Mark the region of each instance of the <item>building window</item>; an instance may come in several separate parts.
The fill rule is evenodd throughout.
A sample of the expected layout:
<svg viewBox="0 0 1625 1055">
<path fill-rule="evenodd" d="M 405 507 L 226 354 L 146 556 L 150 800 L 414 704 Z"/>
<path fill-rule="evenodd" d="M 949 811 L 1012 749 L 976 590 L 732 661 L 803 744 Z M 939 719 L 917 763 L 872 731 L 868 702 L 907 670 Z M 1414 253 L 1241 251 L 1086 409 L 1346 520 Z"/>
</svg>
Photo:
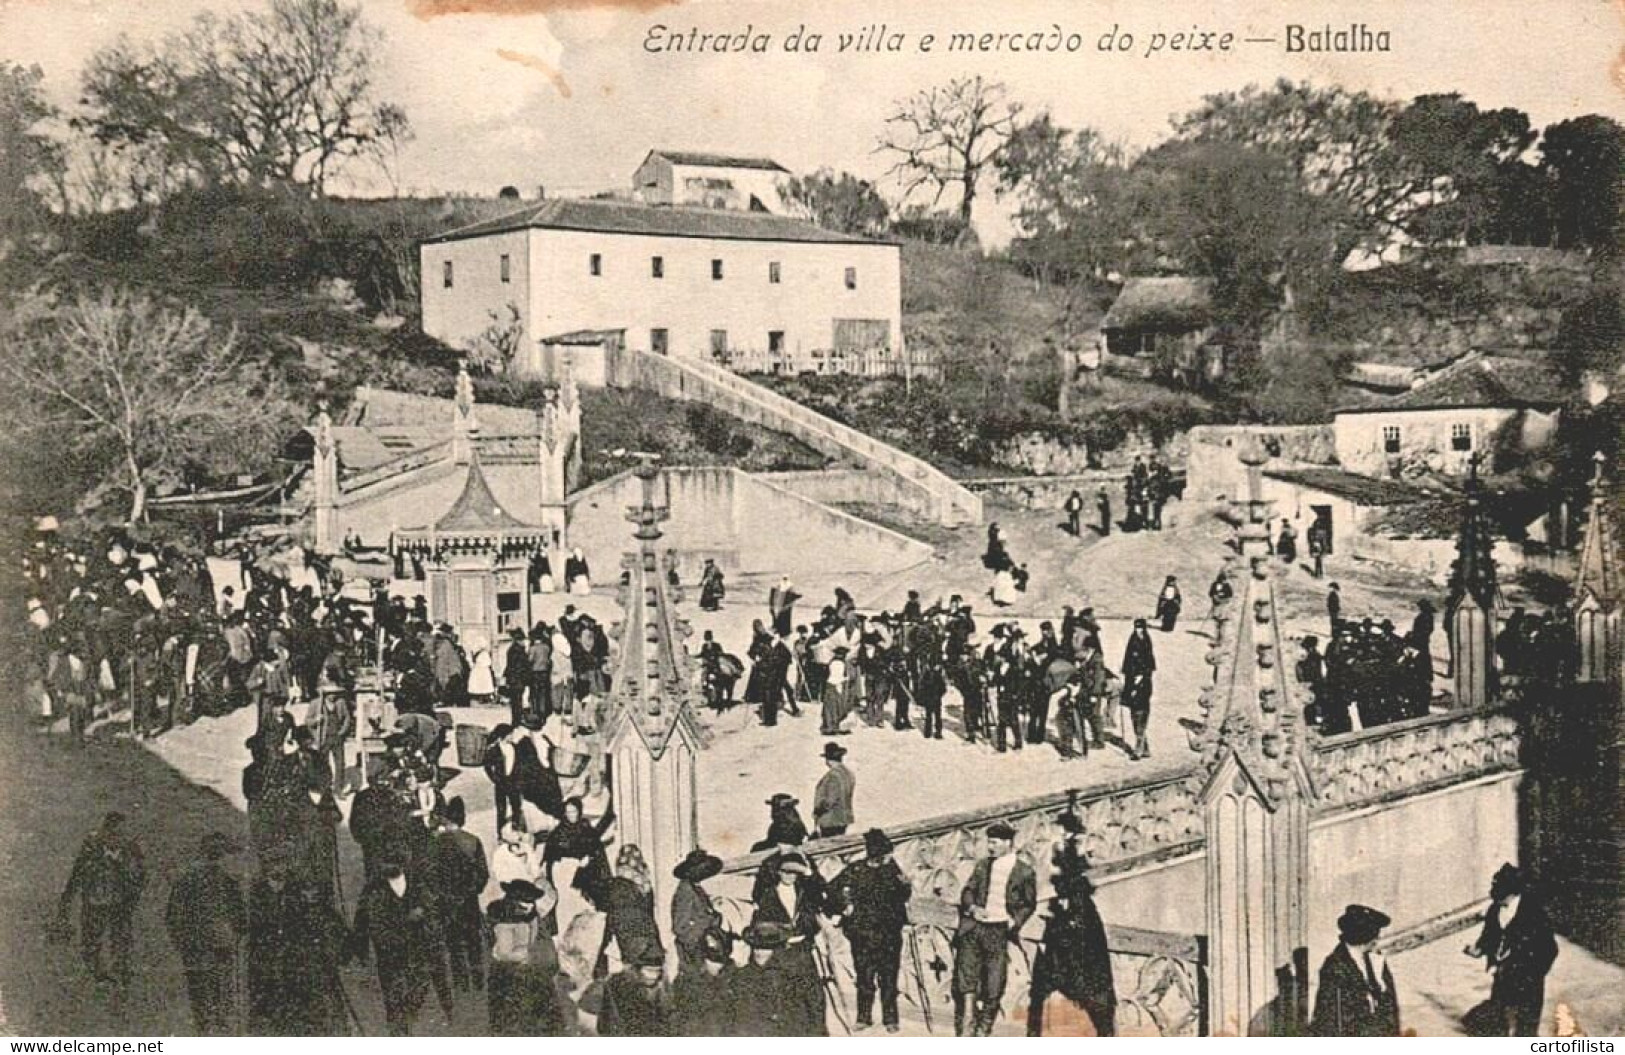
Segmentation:
<svg viewBox="0 0 1625 1055">
<path fill-rule="evenodd" d="M 1456 451 L 1472 451 L 1472 440 L 1470 424 L 1462 423 L 1452 424 L 1451 435 L 1451 441 L 1452 449 Z"/>
<path fill-rule="evenodd" d="M 443 267 L 442 271 L 443 279 L 443 288 L 453 288 L 454 282 L 454 266 L 452 261 L 448 260 L 443 262 Z"/>
<path fill-rule="evenodd" d="M 854 267 L 846 267 L 844 274 L 844 280 L 845 288 L 849 290 L 855 290 L 857 287 L 857 269 Z"/>
<path fill-rule="evenodd" d="M 500 272 L 500 281 L 505 284 L 511 282 L 511 259 L 509 254 L 501 254 L 499 264 Z"/>
<path fill-rule="evenodd" d="M 711 271 L 713 280 L 721 280 L 723 277 L 723 260 L 714 258 L 711 262 Z"/>
<path fill-rule="evenodd" d="M 1383 448 L 1385 453 L 1396 454 L 1400 452 L 1400 427 L 1396 425 L 1388 425 L 1382 427 Z"/>
<path fill-rule="evenodd" d="M 770 284 L 779 284 L 781 281 L 781 266 L 780 262 L 774 261 L 769 263 L 768 276 L 768 280 Z"/>
<path fill-rule="evenodd" d="M 661 355 L 667 355 L 669 350 L 668 330 L 664 328 L 659 328 L 650 330 L 650 348 L 653 353 Z"/>
<path fill-rule="evenodd" d="M 770 354 L 777 355 L 781 355 L 784 350 L 784 331 L 769 331 L 768 336 L 768 350 Z"/>
<path fill-rule="evenodd" d="M 589 258 L 589 270 L 591 275 L 595 277 L 602 275 L 602 256 L 598 253 L 592 253 Z"/>
<path fill-rule="evenodd" d="M 651 259 L 651 274 L 654 279 L 661 279 L 664 277 L 664 260 L 662 256 L 653 256 Z"/>
<path fill-rule="evenodd" d="M 723 329 L 710 330 L 710 349 L 714 358 L 722 359 L 726 357 L 728 352 L 728 332 Z"/>
</svg>

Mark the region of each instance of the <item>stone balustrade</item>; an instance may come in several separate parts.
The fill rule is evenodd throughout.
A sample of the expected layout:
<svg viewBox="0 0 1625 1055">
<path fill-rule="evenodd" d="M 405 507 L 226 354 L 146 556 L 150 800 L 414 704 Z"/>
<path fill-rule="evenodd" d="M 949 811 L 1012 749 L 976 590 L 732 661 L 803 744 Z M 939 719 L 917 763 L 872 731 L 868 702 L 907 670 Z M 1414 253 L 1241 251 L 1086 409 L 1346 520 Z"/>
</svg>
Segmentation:
<svg viewBox="0 0 1625 1055">
<path fill-rule="evenodd" d="M 1487 775 L 1517 769 L 1520 763 L 1520 738 L 1517 723 L 1511 715 L 1494 709 L 1437 714 L 1318 740 L 1310 760 L 1316 791 L 1315 812 L 1321 814 L 1375 805 Z"/>
</svg>

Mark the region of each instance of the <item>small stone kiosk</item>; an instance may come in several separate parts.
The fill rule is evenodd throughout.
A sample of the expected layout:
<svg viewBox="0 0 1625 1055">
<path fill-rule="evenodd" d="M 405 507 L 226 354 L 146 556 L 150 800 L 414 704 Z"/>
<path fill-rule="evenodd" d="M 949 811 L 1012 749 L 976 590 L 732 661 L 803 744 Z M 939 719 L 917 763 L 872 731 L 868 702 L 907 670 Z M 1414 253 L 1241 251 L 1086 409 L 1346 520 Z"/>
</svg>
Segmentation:
<svg viewBox="0 0 1625 1055">
<path fill-rule="evenodd" d="M 392 550 L 423 562 L 427 583 L 427 604 L 430 622 L 451 624 L 468 653 L 494 648 L 511 629 L 525 630 L 533 623 L 527 574 L 531 556 L 549 543 L 550 531 L 545 527 L 524 523 L 503 509 L 495 497 L 481 467 L 477 449 L 469 447 L 467 475 L 462 492 L 449 510 L 431 525 L 396 532 L 391 541 Z"/>
</svg>

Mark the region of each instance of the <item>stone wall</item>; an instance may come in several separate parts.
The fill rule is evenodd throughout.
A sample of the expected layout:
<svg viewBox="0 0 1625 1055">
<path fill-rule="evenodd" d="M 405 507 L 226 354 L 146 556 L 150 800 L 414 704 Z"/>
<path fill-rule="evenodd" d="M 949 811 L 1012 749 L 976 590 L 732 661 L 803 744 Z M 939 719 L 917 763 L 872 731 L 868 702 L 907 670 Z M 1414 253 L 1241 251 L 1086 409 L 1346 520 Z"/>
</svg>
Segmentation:
<svg viewBox="0 0 1625 1055">
<path fill-rule="evenodd" d="M 1257 441 L 1280 453 L 1272 454 L 1271 469 L 1316 465 L 1334 465 L 1337 460 L 1333 430 L 1331 425 L 1289 426 L 1236 426 L 1199 426 L 1189 431 L 1186 464 L 1188 482 L 1186 496 L 1202 502 L 1239 497 L 1246 489 L 1246 472 L 1238 457 L 1243 444 Z"/>
</svg>

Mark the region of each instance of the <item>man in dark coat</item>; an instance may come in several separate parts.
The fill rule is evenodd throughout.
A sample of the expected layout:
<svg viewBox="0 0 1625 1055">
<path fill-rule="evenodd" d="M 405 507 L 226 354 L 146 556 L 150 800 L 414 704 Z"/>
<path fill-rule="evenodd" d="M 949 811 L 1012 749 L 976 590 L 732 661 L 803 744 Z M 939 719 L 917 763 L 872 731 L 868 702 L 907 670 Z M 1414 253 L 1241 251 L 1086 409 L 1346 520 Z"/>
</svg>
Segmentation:
<svg viewBox="0 0 1625 1055">
<path fill-rule="evenodd" d="M 749 960 L 735 974 L 730 1035 L 746 1037 L 780 1037 L 804 1035 L 800 1028 L 804 1017 L 800 1010 L 800 980 L 795 973 L 786 971 L 778 957 L 787 946 L 789 936 L 786 928 L 779 924 L 764 921 L 750 924 L 743 936 L 751 950 Z"/>
<path fill-rule="evenodd" d="M 1081 518 L 1084 505 L 1084 501 L 1080 492 L 1074 489 L 1069 495 L 1064 504 L 1064 510 L 1067 516 L 1067 530 L 1075 537 L 1081 536 Z"/>
<path fill-rule="evenodd" d="M 230 841 L 218 831 L 205 836 L 200 849 L 201 861 L 184 873 L 172 884 L 165 916 L 167 932 L 182 962 L 194 1026 L 198 1036 L 229 1036 L 236 1030 L 236 976 L 238 944 L 248 928 L 241 885 L 221 864 L 230 851 Z"/>
<path fill-rule="evenodd" d="M 1486 961 L 1486 969 L 1494 973 L 1490 998 L 1475 1034 L 1524 1037 L 1538 1036 L 1544 1000 L 1544 981 L 1558 954 L 1554 931 L 1542 904 L 1530 890 L 1521 871 L 1509 863 L 1502 866 L 1493 877 L 1490 892 L 1493 903 L 1476 942 L 1465 951 Z"/>
<path fill-rule="evenodd" d="M 98 831 L 89 836 L 82 845 L 59 903 L 58 926 L 66 930 L 71 903 L 77 895 L 81 906 L 80 952 L 86 967 L 98 980 L 111 980 L 124 987 L 130 979 L 134 913 L 147 880 L 140 846 L 126 834 L 124 814 L 114 811 L 106 815 Z M 111 962 L 104 964 L 104 945 Z"/>
<path fill-rule="evenodd" d="M 1318 1036 L 1369 1037 L 1400 1035 L 1398 1000 L 1393 977 L 1375 944 L 1382 930 L 1392 921 L 1386 914 L 1363 905 L 1350 904 L 1338 921 L 1340 942 L 1321 965 L 1313 1017 L 1310 1024 L 1311 1033 Z"/>
<path fill-rule="evenodd" d="M 544 726 L 552 711 L 552 665 L 560 658 L 553 655 L 552 636 L 544 624 L 539 624 L 531 631 L 531 639 L 527 654 L 529 670 L 529 692 L 528 713 L 541 719 Z M 514 718 L 515 724 L 519 724 L 525 716 L 521 714 Z"/>
<path fill-rule="evenodd" d="M 959 924 L 953 940 L 954 958 L 952 987 L 956 1037 L 965 1035 L 967 1009 L 972 1012 L 971 1035 L 989 1036 L 999 1013 L 1007 977 L 1010 947 L 1037 906 L 1036 876 L 1031 867 L 1014 853 L 1014 829 L 1001 822 L 991 826 L 986 832 L 987 856 L 977 863 L 961 894 Z"/>
<path fill-rule="evenodd" d="M 389 860 L 380 867 L 377 877 L 368 883 L 359 901 L 353 930 L 357 957 L 364 958 L 369 947 L 374 953 L 390 1036 L 408 1036 L 432 984 L 448 1024 L 453 1016 L 452 990 L 446 975 L 442 939 L 438 929 L 436 913 L 421 884 L 409 879 L 400 861 Z"/>
<path fill-rule="evenodd" d="M 524 700 L 530 681 L 530 662 L 524 632 L 517 627 L 510 631 L 510 641 L 504 652 L 502 675 L 503 693 L 509 704 L 511 724 L 517 725 L 521 722 L 524 712 Z"/>
<path fill-rule="evenodd" d="M 1112 518 L 1110 497 L 1105 485 L 1102 485 L 1097 494 L 1096 501 L 1098 516 L 1098 534 L 1103 537 L 1109 536 L 1111 532 Z"/>
<path fill-rule="evenodd" d="M 495 1036 L 515 1036 L 560 1035 L 565 1029 L 565 1009 L 558 990 L 559 961 L 546 921 L 557 903 L 557 892 L 543 879 L 539 884 L 519 879 L 502 883 L 503 897 L 487 906 L 486 919 L 492 930 L 488 1016 L 490 1033 Z"/>
<path fill-rule="evenodd" d="M 305 884 L 293 847 L 283 846 L 262 858 L 263 873 L 251 886 L 248 901 L 247 979 L 248 1031 L 254 1035 L 291 1036 L 329 1036 L 346 1030 L 346 1006 L 338 971 L 347 937 L 345 924 L 326 894 Z"/>
<path fill-rule="evenodd" d="M 664 980 L 664 953 L 658 945 L 650 944 L 641 948 L 627 967 L 610 978 L 604 988 L 601 1008 L 597 1017 L 597 1031 L 600 1036 L 664 1037 L 673 1035 L 673 1010 L 670 991 Z"/>
<path fill-rule="evenodd" d="M 1156 669 L 1154 648 L 1144 619 L 1135 619 L 1133 630 L 1126 646 L 1121 671 L 1123 678 L 1122 703 L 1129 711 L 1135 737 L 1135 743 L 1129 754 L 1132 759 L 1138 760 L 1149 756 L 1150 752 L 1147 736 L 1153 689 L 1153 675 Z"/>
<path fill-rule="evenodd" d="M 830 885 L 828 898 L 850 943 L 856 975 L 858 1028 L 873 1026 L 872 1008 L 878 988 L 884 1027 L 893 1034 L 899 1030 L 898 981 L 911 886 L 892 857 L 893 843 L 880 828 L 865 832 L 865 861 L 852 863 Z"/>
<path fill-rule="evenodd" d="M 1175 576 L 1168 576 L 1156 603 L 1156 614 L 1160 622 L 1160 627 L 1163 632 L 1172 632 L 1182 608 L 1182 597 Z"/>
<path fill-rule="evenodd" d="M 855 791 L 855 777 L 844 764 L 846 749 L 833 741 L 825 745 L 822 757 L 826 764 L 826 772 L 816 785 L 813 806 L 813 818 L 818 838 L 843 835 L 853 822 L 853 799 Z"/>
<path fill-rule="evenodd" d="M 441 811 L 439 827 L 430 840 L 428 876 L 447 950 L 453 984 L 462 990 L 483 988 L 485 952 L 479 900 L 489 880 L 485 851 L 479 837 L 462 829 L 466 819 L 466 807 L 461 797 L 453 797 Z"/>
<path fill-rule="evenodd" d="M 733 1034 L 735 993 L 738 971 L 732 960 L 733 939 L 720 929 L 705 932 L 699 947 L 699 958 L 696 967 L 680 970 L 672 986 L 673 1032 L 680 1036 L 728 1036 Z"/>
<path fill-rule="evenodd" d="M 1328 594 L 1326 600 L 1326 606 L 1331 634 L 1335 637 L 1341 620 L 1342 604 L 1339 583 L 1333 582 L 1328 585 Z"/>
<path fill-rule="evenodd" d="M 1086 862 L 1075 842 L 1084 833 L 1080 817 L 1068 811 L 1059 820 L 1068 838 L 1055 855 L 1054 897 L 1039 951 L 1033 963 L 1027 1035 L 1042 1036 L 1045 1001 L 1054 993 L 1059 993 L 1087 1012 L 1096 1036 L 1114 1036 L 1116 999 L 1113 972 L 1103 923 L 1093 900 L 1094 887 L 1085 873 Z"/>
</svg>

